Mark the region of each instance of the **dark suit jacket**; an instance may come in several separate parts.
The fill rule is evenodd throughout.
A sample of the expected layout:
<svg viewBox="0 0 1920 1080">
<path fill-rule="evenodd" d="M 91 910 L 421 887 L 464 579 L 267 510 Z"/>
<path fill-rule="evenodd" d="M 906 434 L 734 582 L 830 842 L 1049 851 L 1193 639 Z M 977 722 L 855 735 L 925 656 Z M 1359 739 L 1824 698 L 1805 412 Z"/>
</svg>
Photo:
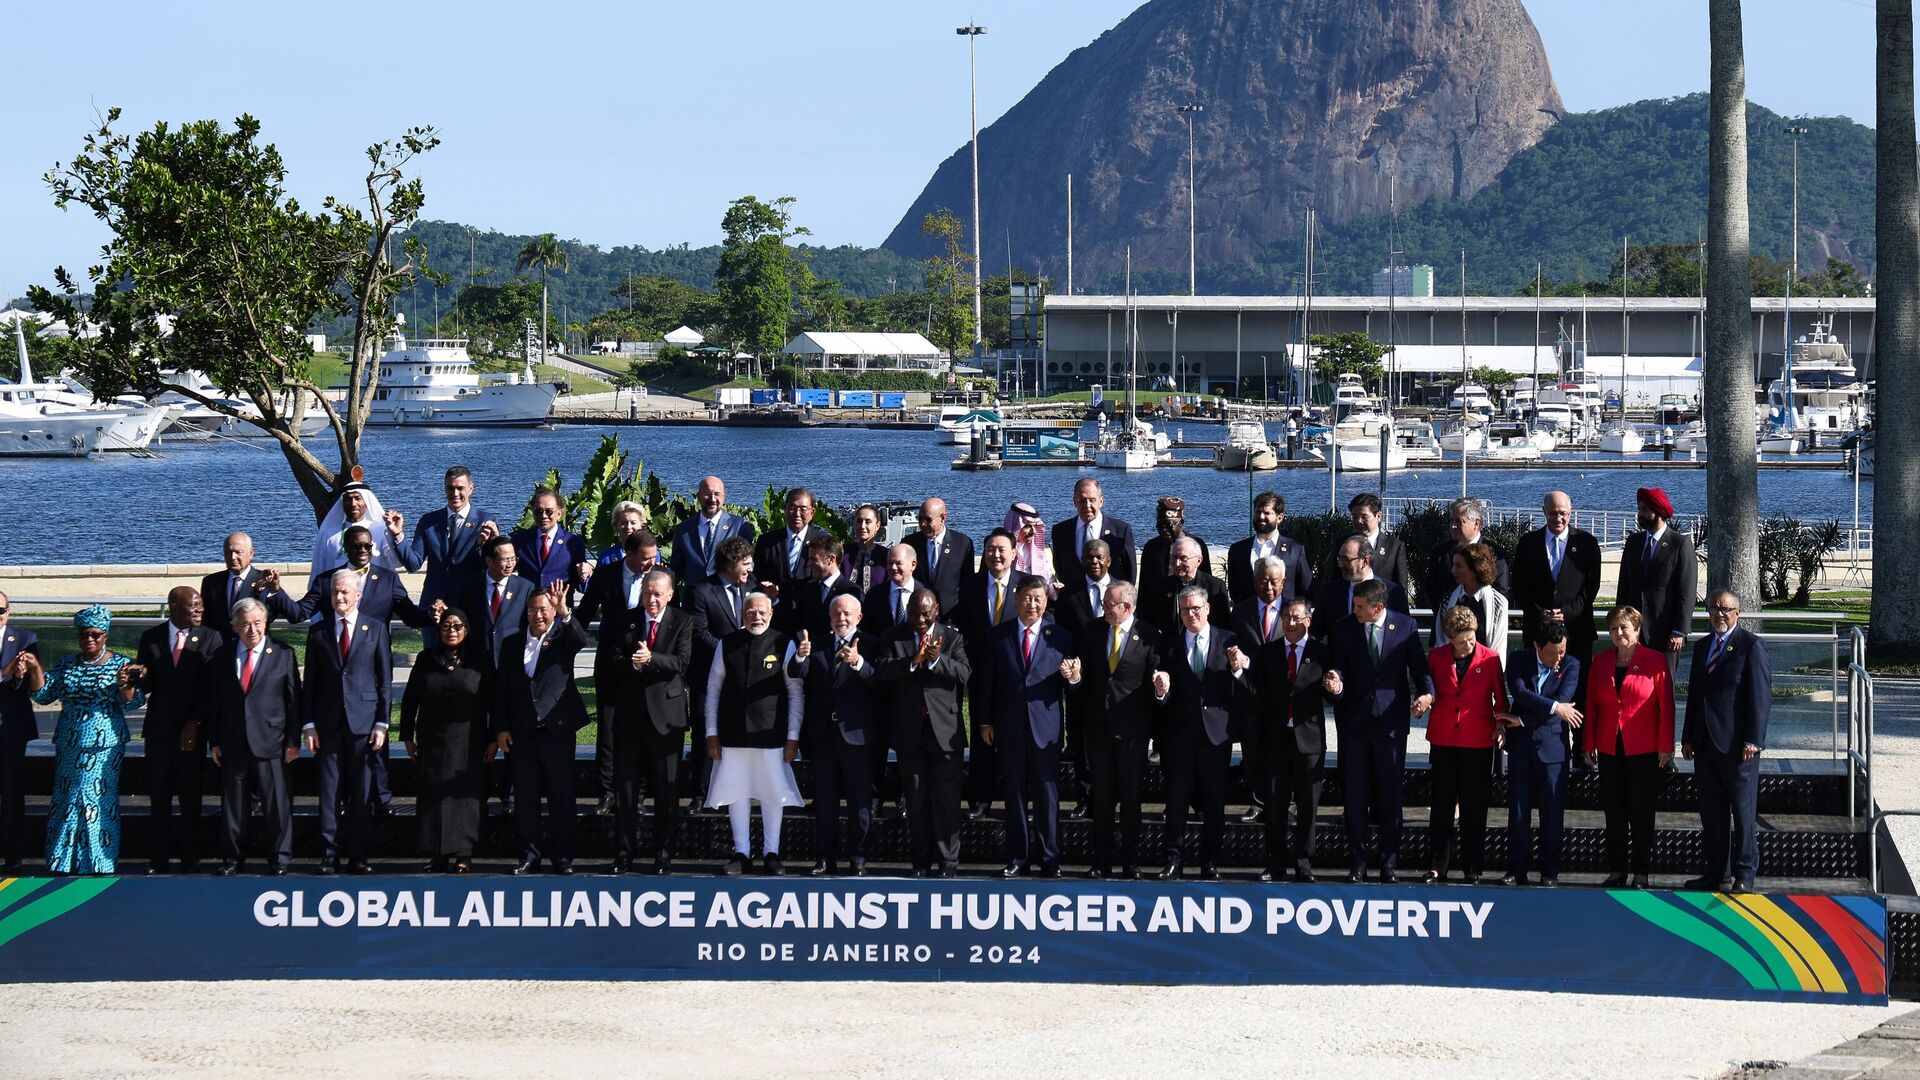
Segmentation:
<svg viewBox="0 0 1920 1080">
<path fill-rule="evenodd" d="M 1442 602 L 1456 586 L 1451 567 L 1452 555 L 1456 546 L 1450 540 L 1430 557 L 1426 574 L 1422 581 L 1423 594 L 1420 598 L 1422 606 L 1431 608 Z M 1495 557 L 1496 575 L 1493 584 L 1501 595 L 1511 597 L 1511 578 L 1506 554 L 1501 547 L 1483 533 L 1479 541 L 1491 547 Z"/>
<path fill-rule="evenodd" d="M 1073 636 L 1048 616 L 1041 619 L 1030 659 L 1023 654 L 1023 625 L 1013 617 L 993 628 L 982 645 L 978 667 L 983 671 L 983 699 L 988 710 L 975 718 L 975 724 L 994 727 L 996 747 L 1006 750 L 1057 747 L 1061 742 L 1064 723 L 1063 703 L 1069 686 L 1058 670 L 1065 659 L 1075 655 Z"/>
<path fill-rule="evenodd" d="M 1300 662 L 1291 681 L 1287 677 L 1287 644 L 1284 637 L 1276 637 L 1274 641 L 1257 647 L 1248 674 L 1258 705 L 1253 714 L 1260 725 L 1274 735 L 1290 726 L 1295 747 L 1301 754 L 1323 754 L 1325 750 L 1325 696 L 1321 685 L 1328 659 L 1327 647 L 1320 642 L 1305 638 Z"/>
<path fill-rule="evenodd" d="M 200 591 L 203 603 L 203 622 L 223 643 L 234 638 L 231 623 L 231 605 L 228 594 L 229 572 L 222 570 L 205 576 L 200 583 Z M 257 597 L 252 587 L 261 574 L 257 567 L 250 565 L 243 578 L 243 591 L 240 598 Z M 269 627 L 274 614 L 270 608 L 268 614 Z"/>
<path fill-rule="evenodd" d="M 1411 593 L 1412 586 L 1409 568 L 1409 559 L 1405 543 L 1401 538 L 1382 529 L 1374 546 L 1371 568 L 1374 576 L 1399 586 L 1403 593 Z M 1331 580 L 1340 578 L 1339 569 L 1335 562 L 1338 552 L 1337 543 L 1321 572 L 1321 580 Z"/>
<path fill-rule="evenodd" d="M 936 621 L 928 632 L 941 640 L 942 653 L 930 668 L 916 668 L 911 661 L 920 644 L 911 624 L 896 628 L 883 638 L 878 654 L 876 677 L 887 688 L 891 718 L 891 744 L 902 761 L 916 754 L 927 739 L 940 751 L 957 754 L 964 750 L 968 740 L 961 714 L 960 693 L 971 677 L 972 667 L 961 635 L 950 626 Z"/>
<path fill-rule="evenodd" d="M 1184 587 L 1171 577 L 1161 579 L 1157 592 L 1150 595 L 1142 591 L 1138 611 L 1139 616 L 1170 635 L 1179 624 L 1177 609 L 1177 592 Z M 1196 577 L 1192 583 L 1206 589 L 1209 605 L 1209 622 L 1217 627 L 1230 628 L 1233 621 L 1233 607 L 1225 585 L 1210 575 L 1203 574 Z"/>
<path fill-rule="evenodd" d="M 873 587 L 887 581 L 886 548 L 876 543 L 862 544 L 849 540 L 844 547 L 841 563 L 841 572 L 855 584 L 862 596 Z"/>
<path fill-rule="evenodd" d="M 628 623 L 640 617 L 643 611 L 640 607 L 628 608 L 623 563 L 598 568 L 573 611 L 573 619 L 585 627 L 596 622 L 594 637 L 596 647 L 594 671 L 597 677 L 631 669 L 628 657 L 631 651 L 621 652 L 622 643 L 631 640 Z"/>
<path fill-rule="evenodd" d="M 1337 574 L 1323 579 L 1313 605 L 1313 616 L 1310 632 L 1316 639 L 1329 640 L 1334 627 L 1340 619 L 1351 614 L 1351 604 L 1348 590 L 1350 583 Z M 1407 595 L 1401 586 L 1389 582 L 1386 606 L 1391 611 L 1405 613 L 1410 611 Z"/>
<path fill-rule="evenodd" d="M 495 730 L 508 732 L 516 742 L 532 737 L 537 726 L 575 732 L 588 723 L 588 716 L 573 674 L 574 657 L 587 645 L 587 636 L 573 618 L 555 625 L 535 661 L 535 670 L 529 678 L 522 659 L 529 631 L 519 631 L 505 641 L 495 680 L 498 701 L 493 715 Z"/>
<path fill-rule="evenodd" d="M 811 571 L 805 562 L 804 544 L 816 537 L 828 535 L 818 525 L 809 525 L 803 535 L 801 563 L 797 574 L 791 573 L 787 560 L 789 552 L 789 531 L 784 527 L 760 537 L 755 545 L 753 581 L 771 583 L 780 589 L 775 614 L 777 619 L 782 615 L 781 609 L 793 603 L 787 596 L 786 587 L 790 581 L 804 581 L 810 577 Z"/>
<path fill-rule="evenodd" d="M 1227 649 L 1239 643 L 1231 631 L 1214 625 L 1209 632 L 1203 676 L 1196 676 L 1188 660 L 1185 628 L 1168 632 L 1163 639 L 1165 649 L 1164 668 L 1169 674 L 1170 692 L 1162 708 L 1166 739 L 1170 741 L 1198 734 L 1214 746 L 1223 745 L 1229 737 L 1230 720 L 1242 694 L 1244 675 L 1237 679 L 1230 672 Z"/>
<path fill-rule="evenodd" d="M 1099 538 L 1110 546 L 1113 558 L 1109 576 L 1114 580 L 1137 582 L 1137 568 L 1134 535 L 1130 525 L 1123 520 L 1103 513 Z M 1075 516 L 1054 525 L 1051 532 L 1055 571 L 1059 580 L 1069 584 L 1085 580 L 1085 568 L 1080 559 L 1077 537 L 1079 518 Z"/>
<path fill-rule="evenodd" d="M 276 638 L 268 636 L 247 690 L 242 690 L 237 669 L 241 647 L 237 640 L 225 644 L 209 661 L 204 688 L 207 705 L 202 711 L 210 745 L 226 755 L 244 753 L 256 759 L 278 758 L 299 743 L 301 682 L 294 651 Z"/>
<path fill-rule="evenodd" d="M 1711 632 L 1694 645 L 1682 741 L 1698 750 L 1710 744 L 1723 755 L 1739 754 L 1746 744 L 1765 749 L 1771 702 L 1771 662 L 1763 641 L 1743 627 L 1735 626 L 1711 673 L 1706 665 L 1713 638 Z"/>
<path fill-rule="evenodd" d="M 823 752 L 837 741 L 849 746 L 866 746 L 881 737 L 884 720 L 874 664 L 880 640 L 857 629 L 852 639 L 863 659 L 857 671 L 838 661 L 831 636 L 814 642 L 808 661 L 790 660 L 789 673 L 804 680 L 806 727 L 812 746 Z"/>
<path fill-rule="evenodd" d="M 405 545 L 396 545 L 395 555 L 409 571 L 418 571 L 425 565 L 426 575 L 421 587 L 421 604 L 430 607 L 435 599 L 444 599 L 451 605 L 483 577 L 485 568 L 479 541 L 480 523 L 498 518 L 470 503 L 464 523 L 458 530 L 449 529 L 451 514 L 445 505 L 421 515 L 410 540 Z"/>
<path fill-rule="evenodd" d="M 1571 656 L 1586 660 L 1598 635 L 1593 609 L 1601 582 L 1601 555 L 1597 540 L 1587 531 L 1569 527 L 1559 578 L 1554 578 L 1546 547 L 1546 529 L 1536 529 L 1524 535 L 1518 543 L 1513 566 L 1513 606 L 1521 616 L 1523 628 L 1530 634 L 1544 610 L 1562 610 L 1565 614 Z"/>
<path fill-rule="evenodd" d="M 1074 635 L 1077 641 L 1083 630 L 1093 623 L 1102 621 L 1102 612 L 1094 609 L 1089 591 L 1090 587 L 1083 574 L 1078 581 L 1065 583 L 1058 597 L 1050 607 L 1049 612 L 1058 624 Z"/>
<path fill-rule="evenodd" d="M 358 610 L 365 619 L 378 622 L 384 627 L 394 618 L 413 628 L 423 628 L 431 622 L 430 613 L 412 600 L 396 573 L 373 566 L 364 577 Z M 283 590 L 277 590 L 264 596 L 268 609 L 294 625 L 308 622 L 324 612 L 331 619 L 331 570 L 320 575 L 303 598 L 296 602 Z"/>
<path fill-rule="evenodd" d="M 1286 566 L 1283 590 L 1283 600 L 1298 596 L 1312 597 L 1313 575 L 1309 565 L 1305 547 L 1300 542 L 1281 534 L 1276 544 L 1275 554 Z M 1227 583 L 1229 596 L 1237 604 L 1255 596 L 1252 558 L 1253 538 L 1248 536 L 1230 546 L 1227 558 Z"/>
<path fill-rule="evenodd" d="M 490 660 L 497 666 L 505 640 L 525 626 L 527 604 L 536 587 L 530 582 L 516 573 L 507 578 L 500 613 L 497 619 L 492 614 L 493 579 L 486 575 L 465 594 L 462 609 L 469 621 L 469 632 L 472 639 L 487 642 Z"/>
<path fill-rule="evenodd" d="M 668 606 L 662 610 L 648 665 L 638 669 L 632 668 L 631 657 L 646 636 L 646 616 L 643 608 L 621 619 L 622 633 L 610 648 L 618 661 L 608 682 L 597 682 L 598 693 L 615 695 L 622 719 L 643 714 L 658 734 L 667 735 L 687 727 L 689 700 L 684 683 L 691 666 L 694 637 L 694 618 L 684 611 Z"/>
<path fill-rule="evenodd" d="M 22 745 L 38 737 L 38 729 L 31 699 L 22 680 L 11 675 L 0 678 L 0 742 L 9 745 Z M 10 624 L 0 628 L 0 672 L 7 672 L 22 651 L 41 656 L 34 631 Z"/>
<path fill-rule="evenodd" d="M 963 582 L 975 571 L 974 546 L 972 539 L 950 526 L 942 533 L 938 565 L 929 570 L 928 536 L 918 530 L 903 539 L 915 551 L 918 561 L 915 571 L 915 579 L 935 592 L 940 600 L 942 617 L 951 622 L 960 599 Z"/>
<path fill-rule="evenodd" d="M 1690 635 L 1696 598 L 1697 561 L 1691 537 L 1668 526 L 1648 567 L 1645 563 L 1645 546 L 1652 537 L 1643 531 L 1632 534 L 1623 544 L 1618 589 L 1619 603 L 1635 606 L 1641 613 L 1644 621 L 1641 643 L 1663 651 L 1672 635 Z"/>
<path fill-rule="evenodd" d="M 351 630 L 348 655 L 343 666 L 339 652 L 340 616 L 331 612 L 309 630 L 305 660 L 303 723 L 314 725 L 324 748 L 348 733 L 364 738 L 377 726 L 390 723 L 392 660 L 387 624 L 361 609 Z"/>
<path fill-rule="evenodd" d="M 1434 692 L 1426 657 L 1412 616 L 1389 610 L 1384 620 L 1378 665 L 1373 662 L 1361 624 L 1350 614 L 1335 623 L 1329 643 L 1329 669 L 1341 672 L 1343 693 L 1334 699 L 1337 720 L 1341 726 L 1367 735 L 1404 737 L 1410 724 L 1412 698 Z"/>
<path fill-rule="evenodd" d="M 173 658 L 171 622 L 164 621 L 142 633 L 137 646 L 137 662 L 146 669 L 139 687 L 148 695 L 142 736 L 151 751 L 157 747 L 177 749 L 183 730 L 189 730 L 199 723 L 199 711 L 204 703 L 203 681 L 211 658 L 221 651 L 222 638 L 204 625 L 188 629 L 189 640 L 176 665 Z"/>
<path fill-rule="evenodd" d="M 1548 764 L 1566 761 L 1568 751 L 1567 730 L 1564 721 L 1552 710 L 1556 703 L 1576 704 L 1581 662 L 1570 650 L 1562 659 L 1557 672 L 1549 674 L 1545 682 L 1536 690 L 1536 682 L 1541 670 L 1538 655 L 1533 647 L 1523 647 L 1509 652 L 1506 672 L 1510 709 L 1525 725 L 1521 731 L 1507 730 L 1507 745 L 1510 751 L 1531 753 L 1534 759 Z"/>
<path fill-rule="evenodd" d="M 1144 744 L 1151 732 L 1156 709 L 1151 686 L 1151 673 L 1162 667 L 1162 639 L 1158 630 L 1136 618 L 1130 630 L 1116 669 L 1108 671 L 1108 649 L 1112 628 L 1105 623 L 1091 624 L 1076 638 L 1083 673 L 1073 707 L 1079 711 L 1088 739 L 1130 739 Z"/>
<path fill-rule="evenodd" d="M 805 630 L 815 645 L 830 631 L 830 602 L 841 595 L 852 595 L 857 601 L 862 598 L 861 590 L 843 574 L 835 577 L 832 586 L 824 586 L 816 579 L 809 578 L 792 582 L 783 591 L 783 601 L 776 611 L 775 628 L 792 637 Z"/>
<path fill-rule="evenodd" d="M 544 563 L 539 556 L 540 536 L 537 530 L 531 528 L 517 529 L 510 534 L 517 554 L 516 573 L 544 588 L 558 581 L 566 581 L 576 590 L 582 585 L 573 568 L 579 563 L 592 561 L 583 538 L 561 527 Z"/>
<path fill-rule="evenodd" d="M 1145 542 L 1140 554 L 1138 585 L 1142 596 L 1157 595 L 1164 584 L 1173 574 L 1170 562 L 1173 539 L 1165 536 L 1156 534 Z M 1211 564 L 1210 551 L 1204 539 L 1189 533 L 1186 538 L 1194 539 L 1200 546 L 1201 561 L 1198 576 L 1203 578 L 1211 576 Z"/>
<path fill-rule="evenodd" d="M 720 542 L 736 537 L 752 541 L 755 535 L 755 527 L 738 514 L 723 510 L 716 523 L 716 529 L 707 550 L 701 551 L 698 532 L 703 515 L 698 513 L 677 525 L 672 535 L 669 568 L 680 588 L 682 595 L 694 585 L 712 578 L 716 570 L 711 555 Z"/>
<path fill-rule="evenodd" d="M 968 574 L 961 585 L 955 606 L 951 609 L 944 609 L 950 623 L 958 628 L 966 638 L 976 663 L 976 677 L 984 668 L 988 640 L 995 626 L 990 605 L 989 576 L 982 570 Z M 1029 580 L 1035 580 L 1035 576 L 1009 568 L 1001 624 L 1013 622 L 1018 618 L 1017 594 L 1022 585 Z"/>
<path fill-rule="evenodd" d="M 886 579 L 869 590 L 864 597 L 861 631 L 878 642 L 902 622 L 895 618 L 892 580 Z M 914 581 L 914 586 L 918 587 L 919 583 Z"/>
</svg>

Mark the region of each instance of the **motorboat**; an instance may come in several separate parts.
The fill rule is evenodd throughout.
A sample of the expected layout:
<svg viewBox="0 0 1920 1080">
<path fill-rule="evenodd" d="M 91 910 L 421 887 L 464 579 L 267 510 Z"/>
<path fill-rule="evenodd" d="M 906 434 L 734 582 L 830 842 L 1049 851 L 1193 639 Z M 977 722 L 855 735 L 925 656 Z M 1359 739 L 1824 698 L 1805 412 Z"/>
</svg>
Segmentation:
<svg viewBox="0 0 1920 1080">
<path fill-rule="evenodd" d="M 1454 414 L 1469 413 L 1477 414 L 1483 418 L 1491 417 L 1494 411 L 1494 405 L 1486 389 L 1480 385 L 1468 382 L 1462 384 L 1449 401 L 1448 410 Z"/>
<path fill-rule="evenodd" d="M 1215 452 L 1215 468 L 1233 471 L 1264 471 L 1278 468 L 1278 455 L 1267 437 L 1264 425 L 1253 421 L 1234 421 L 1228 424 L 1226 440 Z"/>
<path fill-rule="evenodd" d="M 547 423 L 560 389 L 555 384 L 537 382 L 530 361 L 521 374 L 477 375 L 464 338 L 424 339 L 410 345 L 402 333 L 390 334 L 378 364 L 378 377 L 368 415 L 369 426 L 496 427 L 532 427 Z"/>
<path fill-rule="evenodd" d="M 1431 422 L 1415 417 L 1395 417 L 1393 429 L 1393 442 L 1401 450 L 1409 464 L 1437 462 L 1442 460 L 1443 452 L 1434 432 Z"/>
<path fill-rule="evenodd" d="M 1464 419 L 1454 419 L 1448 427 L 1437 435 L 1437 443 L 1442 451 L 1457 455 L 1462 453 L 1473 454 L 1485 449 L 1487 444 L 1487 434 L 1484 422 L 1479 414 L 1475 413 Z"/>
<path fill-rule="evenodd" d="M 124 407 L 89 405 L 85 407 L 42 399 L 44 394 L 67 392 L 63 384 L 38 384 L 34 379 L 20 320 L 15 320 L 14 325 L 20 380 L 16 382 L 0 380 L 0 456 L 85 456 L 101 450 L 109 436 L 127 419 L 131 410 Z"/>
<path fill-rule="evenodd" d="M 948 405 L 942 407 L 936 422 L 936 441 L 942 444 L 957 445 L 970 445 L 975 434 L 989 434 L 1004 424 L 1003 417 L 995 410 Z"/>
<path fill-rule="evenodd" d="M 1532 377 L 1523 376 L 1516 379 L 1507 396 L 1507 415 L 1513 419 L 1525 419 L 1533 410 L 1537 401 L 1537 383 Z"/>
<path fill-rule="evenodd" d="M 1680 430 L 1673 434 L 1671 444 L 1676 453 L 1693 453 L 1704 452 L 1707 448 L 1707 430 L 1703 421 L 1695 420 L 1689 422 Z"/>
<path fill-rule="evenodd" d="M 1844 344 L 1832 335 L 1830 317 L 1815 320 L 1814 329 L 1795 340 L 1781 376 L 1768 384 L 1766 394 L 1766 422 L 1777 429 L 1801 433 L 1808 449 L 1834 448 L 1865 424 L 1868 414 L 1867 391 Z"/>
<path fill-rule="evenodd" d="M 1646 445 L 1644 437 L 1635 427 L 1622 421 L 1612 425 L 1600 435 L 1597 448 L 1601 453 L 1631 455 L 1642 453 Z"/>
<path fill-rule="evenodd" d="M 1333 415 L 1336 420 L 1356 412 L 1372 412 L 1377 404 L 1367 391 L 1360 375 L 1349 372 L 1337 375 L 1332 399 Z"/>
<path fill-rule="evenodd" d="M 1373 471 L 1405 469 L 1408 465 L 1408 457 L 1392 437 L 1392 418 L 1373 413 L 1358 413 L 1344 419 L 1323 434 L 1321 442 L 1309 451 L 1320 460 L 1329 461 L 1339 471 Z"/>
<path fill-rule="evenodd" d="M 1492 461 L 1540 461 L 1543 451 L 1534 441 L 1533 433 L 1524 422 L 1497 422 L 1482 430 L 1483 448 L 1474 456 L 1481 460 Z"/>
<path fill-rule="evenodd" d="M 1586 429 L 1581 413 L 1573 403 L 1568 400 L 1564 391 L 1552 388 L 1542 391 L 1534 409 L 1533 426 L 1536 433 L 1549 433 L 1558 442 L 1575 441 Z"/>
<path fill-rule="evenodd" d="M 147 450 L 154 438 L 169 425 L 174 417 L 184 410 L 176 406 L 156 404 L 134 395 L 121 395 L 109 402 L 96 401 L 90 389 L 67 372 L 62 372 L 60 382 L 33 384 L 36 397 L 43 405 L 115 417 L 100 446 L 101 451 L 138 452 Z"/>
<path fill-rule="evenodd" d="M 151 398 L 152 403 L 172 406 L 177 411 L 161 433 L 161 438 L 204 439 L 219 436 L 235 438 L 266 437 L 267 433 L 253 423 L 261 414 L 251 400 L 227 395 L 202 372 L 187 370 L 163 370 L 158 374 L 162 383 L 183 387 L 197 394 L 198 398 L 173 390 L 162 391 Z M 310 404 L 303 414 L 299 432 L 304 439 L 318 435 L 330 428 L 324 411 Z M 280 395 L 279 409 L 290 414 L 294 391 L 289 390 Z M 213 401 L 232 410 L 236 415 L 211 407 L 201 399 Z"/>
</svg>

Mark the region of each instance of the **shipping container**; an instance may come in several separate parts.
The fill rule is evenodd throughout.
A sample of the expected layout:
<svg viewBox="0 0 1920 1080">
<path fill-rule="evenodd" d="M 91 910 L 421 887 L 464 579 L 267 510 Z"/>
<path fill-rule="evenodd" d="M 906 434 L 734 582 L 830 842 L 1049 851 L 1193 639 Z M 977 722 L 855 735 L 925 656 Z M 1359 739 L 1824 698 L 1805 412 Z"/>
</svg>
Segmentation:
<svg viewBox="0 0 1920 1080">
<path fill-rule="evenodd" d="M 879 409 L 901 409 L 905 407 L 905 392 L 879 392 L 876 396 Z"/>
<path fill-rule="evenodd" d="M 718 390 L 717 395 L 717 403 L 724 406 L 744 406 L 751 403 L 751 393 L 748 387 L 725 387 Z"/>
<path fill-rule="evenodd" d="M 772 389 L 761 389 L 757 388 L 751 390 L 750 402 L 754 405 L 770 405 L 776 403 L 779 399 L 779 391 Z"/>
<path fill-rule="evenodd" d="M 836 397 L 837 405 L 842 408 L 873 408 L 875 404 L 875 392 L 868 390 L 844 390 L 837 393 Z"/>
<path fill-rule="evenodd" d="M 825 389 L 809 389 L 795 388 L 792 392 L 791 402 L 797 406 L 822 408 L 833 406 L 833 391 Z"/>
</svg>

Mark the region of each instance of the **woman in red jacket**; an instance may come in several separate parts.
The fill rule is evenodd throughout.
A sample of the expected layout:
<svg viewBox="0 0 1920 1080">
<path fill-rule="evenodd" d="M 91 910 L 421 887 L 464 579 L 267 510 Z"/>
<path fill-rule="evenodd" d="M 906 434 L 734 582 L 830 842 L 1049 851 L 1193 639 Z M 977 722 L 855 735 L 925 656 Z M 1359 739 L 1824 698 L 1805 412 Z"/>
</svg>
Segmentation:
<svg viewBox="0 0 1920 1080">
<path fill-rule="evenodd" d="M 1431 650 L 1428 661 L 1435 692 L 1434 703 L 1427 715 L 1432 801 L 1430 831 L 1432 862 L 1426 882 L 1444 882 L 1454 852 L 1456 810 L 1458 814 L 1460 855 L 1466 884 L 1475 884 L 1479 880 L 1494 756 L 1500 741 L 1501 725 L 1495 715 L 1508 712 L 1501 653 L 1477 642 L 1478 619 L 1473 610 L 1460 605 L 1441 614 L 1439 626 L 1447 642 Z"/>
<path fill-rule="evenodd" d="M 1606 621 L 1614 652 L 1595 654 L 1589 685 L 1587 720 L 1580 733 L 1588 764 L 1597 764 L 1606 824 L 1606 848 L 1610 874 L 1602 885 L 1616 888 L 1631 883 L 1634 888 L 1647 887 L 1655 828 L 1655 804 L 1673 755 L 1675 727 L 1674 689 L 1664 654 L 1638 643 L 1644 620 L 1637 609 L 1624 605 L 1614 608 Z"/>
</svg>

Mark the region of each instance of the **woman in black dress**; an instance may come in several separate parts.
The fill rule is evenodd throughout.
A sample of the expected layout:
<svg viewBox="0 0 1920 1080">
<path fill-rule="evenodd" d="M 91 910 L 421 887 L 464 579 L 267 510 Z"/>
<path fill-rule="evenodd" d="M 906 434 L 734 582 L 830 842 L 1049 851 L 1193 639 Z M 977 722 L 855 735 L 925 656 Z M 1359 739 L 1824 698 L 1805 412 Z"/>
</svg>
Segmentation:
<svg viewBox="0 0 1920 1080">
<path fill-rule="evenodd" d="M 418 812 L 421 846 L 432 858 L 428 871 L 466 873 L 478 840 L 485 793 L 485 763 L 494 752 L 489 715 L 491 680 L 485 649 L 468 648 L 468 620 L 458 608 L 444 610 L 437 626 L 437 642 L 422 653 L 402 696 L 399 735 L 415 764 L 418 776 Z"/>
</svg>

